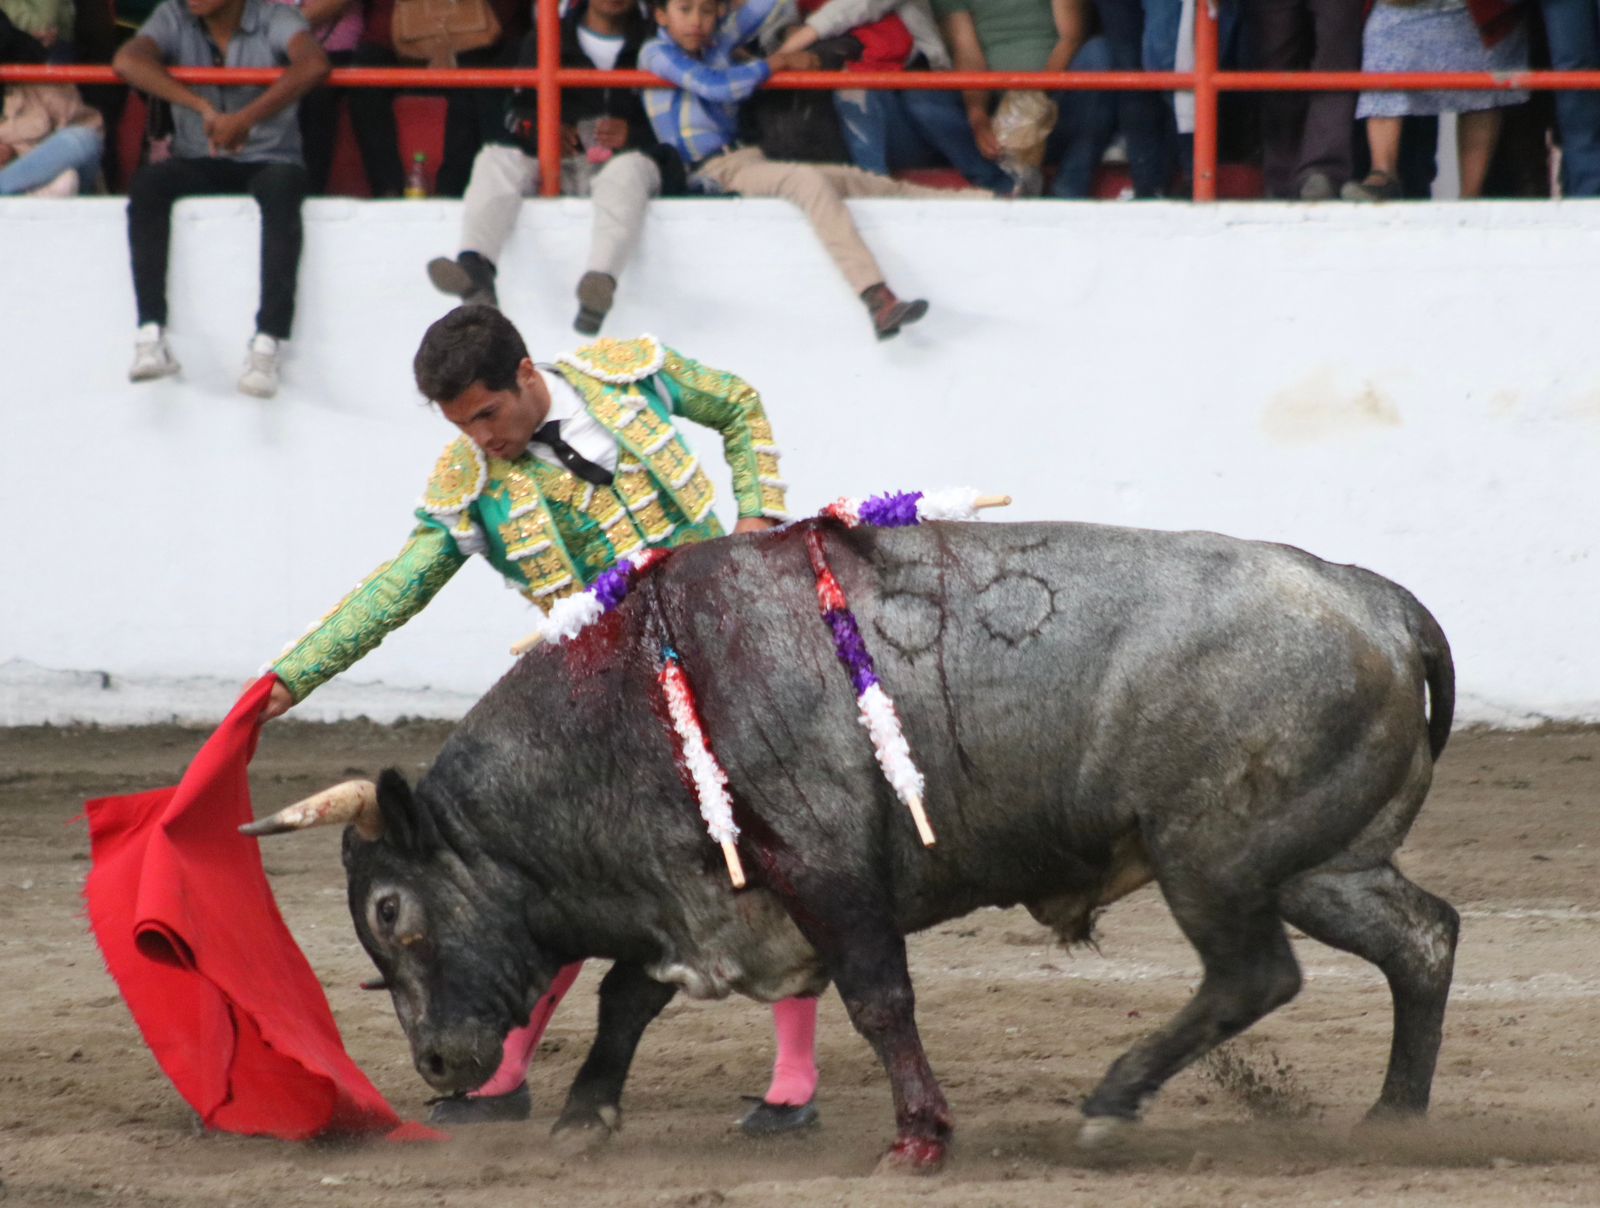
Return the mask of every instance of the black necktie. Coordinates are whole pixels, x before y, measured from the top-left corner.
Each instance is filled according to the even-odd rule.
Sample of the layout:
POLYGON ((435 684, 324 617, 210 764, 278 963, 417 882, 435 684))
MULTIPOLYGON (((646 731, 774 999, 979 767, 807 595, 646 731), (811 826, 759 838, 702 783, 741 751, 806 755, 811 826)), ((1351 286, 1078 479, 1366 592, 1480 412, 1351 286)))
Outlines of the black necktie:
POLYGON ((603 467, 584 457, 560 436, 560 420, 551 420, 539 427, 531 439, 550 448, 564 467, 570 472, 587 482, 598 485, 611 485, 615 476, 603 467))

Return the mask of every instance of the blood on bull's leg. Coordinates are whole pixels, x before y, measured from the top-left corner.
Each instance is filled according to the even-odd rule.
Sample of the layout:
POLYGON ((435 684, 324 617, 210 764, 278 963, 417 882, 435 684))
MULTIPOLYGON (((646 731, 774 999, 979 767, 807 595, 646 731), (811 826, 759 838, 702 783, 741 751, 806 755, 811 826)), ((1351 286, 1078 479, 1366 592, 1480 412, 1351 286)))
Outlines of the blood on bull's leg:
POLYGON ((649 977, 640 965, 618 962, 608 971, 599 988, 599 1015, 595 1038, 552 1131, 571 1134, 577 1148, 586 1148, 602 1142, 620 1128, 621 1112, 620 1098, 636 1049, 644 1030, 674 997, 677 987, 649 977))

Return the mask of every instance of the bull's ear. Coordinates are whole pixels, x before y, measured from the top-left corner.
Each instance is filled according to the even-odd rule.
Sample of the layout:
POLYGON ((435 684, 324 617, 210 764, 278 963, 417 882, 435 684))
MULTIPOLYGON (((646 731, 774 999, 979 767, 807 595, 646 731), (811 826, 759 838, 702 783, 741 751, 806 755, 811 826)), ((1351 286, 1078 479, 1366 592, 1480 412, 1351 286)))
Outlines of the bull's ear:
POLYGON ((378 781, 378 802, 385 829, 383 836, 401 850, 414 855, 425 855, 439 846, 438 832, 431 815, 423 804, 416 799, 406 778, 396 770, 391 768, 383 771, 378 781))

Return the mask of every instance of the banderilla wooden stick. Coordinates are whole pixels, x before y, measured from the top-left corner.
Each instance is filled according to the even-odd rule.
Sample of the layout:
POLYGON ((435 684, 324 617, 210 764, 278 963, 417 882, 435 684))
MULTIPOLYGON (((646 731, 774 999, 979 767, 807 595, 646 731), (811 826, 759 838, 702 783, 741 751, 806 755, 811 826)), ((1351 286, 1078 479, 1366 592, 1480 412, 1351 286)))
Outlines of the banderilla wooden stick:
POLYGON ((724 840, 721 845, 732 884, 735 889, 743 889, 746 884, 745 874, 734 842, 730 840, 724 840))
POLYGON ((977 509, 982 509, 1009 506, 1012 502, 1012 497, 1007 494, 979 495, 973 506, 977 509))

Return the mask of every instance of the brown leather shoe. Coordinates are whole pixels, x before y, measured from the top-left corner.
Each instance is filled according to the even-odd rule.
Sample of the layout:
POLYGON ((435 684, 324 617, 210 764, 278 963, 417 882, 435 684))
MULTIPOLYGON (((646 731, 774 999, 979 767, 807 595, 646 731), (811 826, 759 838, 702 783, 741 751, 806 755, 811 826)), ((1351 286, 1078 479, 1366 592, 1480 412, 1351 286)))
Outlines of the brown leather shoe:
POLYGON ((885 340, 897 334, 903 326, 916 322, 926 314, 929 303, 920 299, 901 301, 885 283, 879 283, 869 287, 860 295, 869 312, 878 340, 885 340))

